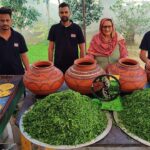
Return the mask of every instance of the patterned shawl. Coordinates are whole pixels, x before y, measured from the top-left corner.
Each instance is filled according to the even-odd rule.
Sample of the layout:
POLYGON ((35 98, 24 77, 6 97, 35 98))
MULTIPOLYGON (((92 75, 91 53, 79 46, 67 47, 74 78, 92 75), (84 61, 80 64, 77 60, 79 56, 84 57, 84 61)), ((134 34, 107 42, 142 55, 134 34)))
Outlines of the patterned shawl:
MULTIPOLYGON (((118 34, 115 30, 114 24, 113 24, 112 20, 108 18, 105 18, 101 20, 100 24, 99 33, 98 33, 92 38, 89 49, 88 50, 88 54, 91 54, 95 56, 102 56, 107 57, 105 56, 110 56, 115 49, 117 44, 122 45, 126 44, 125 43, 125 39, 124 41, 123 35, 122 37, 119 33, 118 34), (105 36, 102 31, 102 28, 105 21, 111 21, 112 23, 112 32, 110 36, 111 36, 111 39, 108 41, 106 41, 105 36), (119 44, 119 41, 121 41, 123 42, 119 44)), ((120 54, 123 55, 127 55, 127 51, 128 50, 125 50, 125 52, 126 54, 120 54)), ((126 49, 126 48, 125 46, 123 49, 126 49)))

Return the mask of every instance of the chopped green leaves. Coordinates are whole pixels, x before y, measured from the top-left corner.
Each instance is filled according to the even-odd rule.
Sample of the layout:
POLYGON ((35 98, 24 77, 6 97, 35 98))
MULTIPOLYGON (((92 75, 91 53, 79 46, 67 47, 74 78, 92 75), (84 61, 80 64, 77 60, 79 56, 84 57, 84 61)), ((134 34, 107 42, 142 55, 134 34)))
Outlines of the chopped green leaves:
POLYGON ((97 104, 92 102, 92 101, 89 97, 85 96, 82 95, 76 92, 69 90, 61 92, 53 94, 52 94, 37 102, 31 110, 24 116, 23 121, 24 130, 33 138, 45 143, 52 145, 75 145, 87 142, 93 139, 103 132, 105 129, 107 125, 107 118, 104 112, 100 111, 100 106, 97 104))
POLYGON ((140 137, 145 140, 150 142, 150 89, 146 89, 142 90, 138 90, 134 92, 130 95, 128 95, 123 98, 123 102, 124 110, 118 113, 119 115, 119 119, 121 124, 123 124, 128 131, 140 137))

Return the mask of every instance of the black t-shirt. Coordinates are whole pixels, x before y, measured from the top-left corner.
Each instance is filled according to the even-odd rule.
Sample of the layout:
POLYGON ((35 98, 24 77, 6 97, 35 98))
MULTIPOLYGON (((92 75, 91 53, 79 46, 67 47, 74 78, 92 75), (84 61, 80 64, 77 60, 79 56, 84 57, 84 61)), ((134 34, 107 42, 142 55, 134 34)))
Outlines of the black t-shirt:
POLYGON ((54 61, 54 65, 64 72, 74 63, 74 60, 78 58, 78 44, 84 43, 85 42, 83 34, 80 27, 76 24, 72 22, 72 23, 70 26, 66 27, 64 26, 60 23, 56 24, 52 26, 49 32, 48 39, 49 40, 55 42, 55 46, 54 61))
POLYGON ((148 57, 150 60, 150 31, 146 33, 143 38, 139 47, 141 50, 144 50, 148 51, 148 57))
POLYGON ((25 53, 28 50, 24 39, 22 35, 21 34, 17 32, 12 29, 11 30, 11 35, 9 39, 7 40, 6 40, 1 37, 0 38, 0 75, 20 75, 24 74, 24 70, 20 56, 21 53, 25 53))

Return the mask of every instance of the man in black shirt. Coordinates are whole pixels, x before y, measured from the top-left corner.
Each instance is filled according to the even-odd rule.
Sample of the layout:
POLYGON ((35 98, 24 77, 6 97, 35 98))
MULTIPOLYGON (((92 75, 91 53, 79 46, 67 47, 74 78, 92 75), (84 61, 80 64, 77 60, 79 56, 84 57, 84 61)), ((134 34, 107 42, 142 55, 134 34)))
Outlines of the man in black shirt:
POLYGON ((11 16, 12 12, 11 9, 5 7, 1 7, 0 10, 0 75, 20 75, 24 74, 24 70, 23 66, 24 64, 26 70, 30 69, 29 68, 29 63, 28 58, 26 53, 27 51, 27 47, 24 39, 22 35, 11 28, 12 22, 11 16), (23 65, 22 64, 23 62, 23 65))
POLYGON ((80 27, 76 24, 69 20, 70 14, 70 10, 69 5, 65 3, 61 3, 59 6, 59 15, 61 20, 60 23, 56 24, 52 26, 49 32, 48 39, 50 41, 49 44, 48 53, 49 59, 50 61, 54 61, 54 65, 58 68, 64 73, 71 65, 73 65, 74 60, 80 57, 84 57, 84 53, 85 43, 84 37, 80 27), (78 55, 78 45, 80 49, 80 51, 79 56, 78 55), (54 51, 55 48, 55 53, 54 51), (53 57, 54 55, 54 59, 53 57))
POLYGON ((141 49, 140 56, 141 60, 145 63, 145 66, 147 70, 150 70, 150 31, 148 32, 144 35, 144 36, 142 40, 139 48, 141 49))

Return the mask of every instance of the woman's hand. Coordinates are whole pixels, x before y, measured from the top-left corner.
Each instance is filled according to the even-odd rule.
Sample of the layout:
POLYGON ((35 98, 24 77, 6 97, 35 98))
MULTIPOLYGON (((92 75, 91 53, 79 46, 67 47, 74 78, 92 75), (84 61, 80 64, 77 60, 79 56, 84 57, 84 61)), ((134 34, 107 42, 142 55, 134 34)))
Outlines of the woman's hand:
POLYGON ((150 59, 147 59, 145 66, 146 66, 146 69, 150 71, 150 59))
POLYGON ((94 59, 94 56, 90 54, 88 54, 83 57, 85 58, 94 59))

